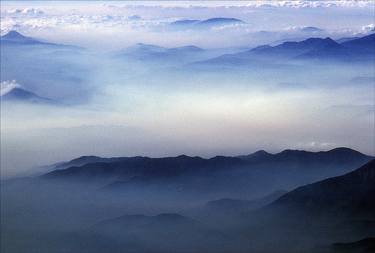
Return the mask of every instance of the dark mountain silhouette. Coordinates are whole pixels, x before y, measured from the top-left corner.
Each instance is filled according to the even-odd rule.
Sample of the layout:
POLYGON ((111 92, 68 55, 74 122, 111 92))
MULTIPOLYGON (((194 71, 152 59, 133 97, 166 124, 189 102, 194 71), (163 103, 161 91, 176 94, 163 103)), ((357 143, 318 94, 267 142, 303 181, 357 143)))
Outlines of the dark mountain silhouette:
POLYGON ((324 152, 312 152, 292 150, 287 150, 274 155, 270 154, 261 155, 265 152, 257 152, 253 155, 237 157, 229 157, 219 156, 208 159, 185 156, 159 158, 135 157, 109 159, 93 158, 94 162, 82 163, 67 168, 63 166, 40 177, 46 180, 56 180, 72 182, 101 183, 103 191, 118 192, 123 193, 130 189, 151 187, 151 191, 164 189, 170 191, 191 194, 200 193, 203 199, 211 199, 236 196, 236 198, 253 198, 280 189, 289 189, 329 177, 339 175, 349 171, 369 161, 370 157, 353 150, 345 148, 339 148, 324 152))
POLYGON ((350 60, 354 61, 373 60, 375 59, 375 34, 371 34, 363 37, 357 38, 342 42, 339 46, 320 49, 314 49, 307 53, 299 56, 300 59, 306 58, 323 59, 350 60))
POLYGON ((291 61, 309 61, 313 60, 324 61, 365 62, 372 61, 375 57, 375 34, 371 34, 360 38, 354 38, 350 40, 339 43, 329 38, 310 38, 302 41, 296 42, 295 41, 285 42, 275 46, 263 45, 243 52, 232 54, 228 54, 207 60, 190 64, 193 66, 241 66, 245 65, 253 67, 261 66, 269 68, 276 65, 279 69, 281 66, 276 63, 285 64, 291 61))
POLYGON ((331 253, 371 253, 375 252, 375 237, 370 237, 372 238, 366 238, 355 242, 343 243, 337 243, 333 244, 331 253))
POLYGON ((334 177, 296 188, 265 207, 249 212, 240 219, 237 224, 246 224, 242 231, 247 231, 248 235, 260 243, 264 242, 263 248, 266 253, 268 246, 271 250, 276 244, 280 248, 301 248, 294 252, 320 252, 319 248, 327 247, 335 242, 347 242, 359 240, 363 238, 375 236, 375 160, 371 160, 356 170, 338 177, 334 177), (274 235, 272 243, 273 247, 268 245, 270 234, 274 235), (305 249, 320 246, 310 251, 305 249))
POLYGON ((355 164, 362 164, 372 158, 357 151, 347 148, 337 148, 329 151, 314 152, 295 150, 285 150, 279 153, 273 155, 263 151, 259 151, 247 156, 231 157, 219 156, 208 159, 197 157, 182 156, 161 158, 137 157, 110 158, 90 157, 92 156, 78 158, 69 163, 74 166, 63 170, 57 170, 43 176, 46 178, 64 178, 85 177, 89 178, 93 175, 100 174, 117 177, 138 176, 142 176, 155 178, 160 177, 173 177, 185 174, 198 173, 212 173, 222 170, 229 170, 235 168, 246 168, 252 165, 263 165, 287 163, 292 164, 296 167, 306 163, 308 167, 315 164, 335 165, 336 164, 346 164, 351 166, 355 164))
POLYGON ((269 46, 261 46, 250 50, 249 53, 260 56, 275 57, 290 58, 305 54, 313 50, 327 51, 330 50, 337 50, 341 48, 340 44, 329 38, 322 39, 320 38, 311 38, 298 42, 285 42, 279 45, 273 47, 269 46))
POLYGON ((290 213, 291 211, 303 214, 304 217, 309 217, 324 214, 324 216, 331 216, 337 218, 341 217, 348 219, 362 218, 366 217, 375 221, 375 159, 371 161, 354 171, 342 176, 331 178, 305 186, 300 187, 286 194, 266 208, 286 209, 290 213))
POLYGON ((54 171, 43 176, 46 178, 83 178, 90 179, 92 176, 97 177, 111 177, 120 179, 124 179, 135 176, 139 177, 155 179, 160 178, 173 178, 185 174, 196 173, 200 173, 210 169, 214 170, 216 166, 220 166, 217 169, 227 166, 240 165, 244 162, 240 159, 228 157, 217 157, 209 159, 205 159, 198 157, 190 157, 182 155, 177 157, 156 158, 140 157, 136 157, 124 158, 122 161, 90 163, 79 167, 71 167, 67 169, 54 171))
POLYGON ((107 163, 119 161, 128 159, 128 157, 114 157, 106 158, 95 156, 82 156, 77 158, 76 158, 66 162, 62 162, 55 166, 55 169, 65 169, 71 167, 78 167, 82 166, 86 164, 93 163, 107 163))

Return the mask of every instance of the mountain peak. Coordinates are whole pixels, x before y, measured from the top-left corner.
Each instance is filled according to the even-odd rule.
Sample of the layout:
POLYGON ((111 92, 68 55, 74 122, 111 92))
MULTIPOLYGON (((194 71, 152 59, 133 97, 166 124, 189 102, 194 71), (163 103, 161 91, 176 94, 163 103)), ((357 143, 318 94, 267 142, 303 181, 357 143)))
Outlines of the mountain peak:
POLYGON ((248 155, 237 156, 240 158, 246 160, 259 161, 265 159, 270 158, 274 155, 264 150, 259 150, 255 152, 248 155))
POLYGON ((1 40, 3 43, 16 44, 27 44, 25 45, 32 44, 43 44, 48 45, 46 44, 52 45, 54 44, 40 41, 31 37, 25 36, 17 31, 13 30, 11 30, 6 34, 2 36, 1 35, 1 40))
POLYGON ((39 104, 54 104, 54 101, 48 98, 41 97, 38 95, 30 91, 24 89, 20 87, 15 87, 5 94, 1 95, 1 100, 4 101, 12 101, 27 102, 39 104))
POLYGON ((339 147, 332 149, 326 152, 343 153, 354 153, 356 154, 361 153, 357 151, 347 147, 339 147))
MULTIPOLYGON (((302 44, 300 45, 319 46, 335 45, 339 45, 338 43, 329 37, 325 37, 327 38, 309 38, 305 40, 296 43, 302 44)), ((288 43, 287 41, 286 43, 288 43)))
POLYGON ((323 39, 324 42, 328 44, 336 45, 340 44, 336 42, 336 41, 329 37, 325 37, 327 38, 323 39))
POLYGON ((270 155, 271 155, 271 154, 264 150, 260 150, 255 152, 251 155, 257 156, 270 155))
POLYGON ((88 161, 96 159, 101 159, 101 157, 90 155, 92 156, 81 156, 70 161, 71 162, 84 161, 88 161))
POLYGON ((2 38, 7 39, 22 39, 27 38, 20 33, 14 30, 12 30, 10 31, 4 35, 3 34, 2 38))
POLYGON ((38 41, 30 37, 25 36, 18 32, 14 30, 11 30, 6 34, 2 36, 1 35, 1 40, 3 40, 15 42, 20 42, 25 43, 36 42, 38 41))

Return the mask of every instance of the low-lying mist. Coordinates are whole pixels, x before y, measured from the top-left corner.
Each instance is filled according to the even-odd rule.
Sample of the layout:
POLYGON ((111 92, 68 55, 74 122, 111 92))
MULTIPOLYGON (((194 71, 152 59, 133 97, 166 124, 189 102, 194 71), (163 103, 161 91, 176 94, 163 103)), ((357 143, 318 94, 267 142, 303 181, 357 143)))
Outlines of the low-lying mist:
MULTIPOLYGON (((13 70, 18 68, 7 65, 4 72, 9 80, 15 79, 21 87, 42 97, 52 99, 54 103, 2 103, 2 176, 15 175, 26 169, 72 158, 81 155, 117 156, 132 155, 162 156, 183 154, 204 156, 246 154, 261 148, 273 151, 279 151, 286 148, 293 148, 314 150, 327 149, 337 146, 348 146, 373 155, 374 146, 368 140, 374 137, 372 129, 373 103, 372 64, 351 65, 330 63, 323 66, 312 63, 302 63, 281 67, 276 70, 271 68, 258 69, 254 66, 230 68, 219 72, 220 67, 203 71, 192 65, 171 60, 172 67, 162 66, 157 62, 163 58, 152 59, 141 62, 134 57, 84 52, 78 56, 64 55, 64 63, 79 66, 84 65, 85 71, 80 71, 80 67, 71 71, 76 77, 71 80, 72 84, 66 83, 67 76, 61 79, 54 76, 54 81, 49 81, 44 76, 57 73, 53 62, 47 70, 35 75, 39 70, 24 68, 21 80, 13 70), (359 77, 363 82, 355 82, 359 77)), ((30 51, 30 59, 35 58, 30 51)), ((16 62, 20 61, 15 54, 16 62)))

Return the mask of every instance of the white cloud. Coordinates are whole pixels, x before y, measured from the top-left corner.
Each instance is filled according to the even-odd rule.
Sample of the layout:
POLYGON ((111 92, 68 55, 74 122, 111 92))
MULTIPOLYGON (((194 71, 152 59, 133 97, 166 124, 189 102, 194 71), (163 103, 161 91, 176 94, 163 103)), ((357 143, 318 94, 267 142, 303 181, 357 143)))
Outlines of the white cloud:
POLYGON ((311 33, 317 36, 328 36, 336 38, 351 36, 371 30, 371 25, 363 27, 361 26, 372 22, 370 5, 375 5, 372 1, 239 1, 202 2, 150 1, 148 2, 113 2, 106 4, 102 2, 82 3, 61 2, 57 3, 45 2, 37 4, 30 2, 13 4, 9 2, 3 4, 1 14, 1 34, 16 29, 29 35, 63 43, 76 44, 86 47, 125 47, 140 42, 165 46, 176 46, 194 44, 201 47, 254 46, 261 44, 267 44, 288 38, 295 39, 304 39, 311 33), (217 27, 203 31, 188 31, 188 36, 181 36, 180 31, 172 31, 167 27, 170 22, 181 19, 196 19, 203 20, 214 17, 239 18, 247 24, 236 24, 217 27), (325 31, 315 31, 311 29, 306 33, 305 27, 318 27, 325 31), (346 8, 354 8, 349 21, 346 8), (112 35, 115 39, 107 40, 108 35, 112 35), (307 8, 317 8, 313 13, 307 8), (290 20, 290 16, 296 17, 290 20))
POLYGON ((375 25, 373 22, 372 24, 366 25, 362 27, 362 31, 365 32, 374 32, 375 30, 375 25))
POLYGON ((7 81, 2 81, 0 84, 0 96, 3 96, 7 94, 13 90, 13 89, 21 87, 20 83, 19 85, 15 80, 5 80, 7 81))
POLYGON ((41 10, 36 8, 27 8, 21 9, 17 8, 15 9, 11 9, 7 10, 6 14, 13 14, 35 16, 39 16, 44 14, 45 13, 41 10))

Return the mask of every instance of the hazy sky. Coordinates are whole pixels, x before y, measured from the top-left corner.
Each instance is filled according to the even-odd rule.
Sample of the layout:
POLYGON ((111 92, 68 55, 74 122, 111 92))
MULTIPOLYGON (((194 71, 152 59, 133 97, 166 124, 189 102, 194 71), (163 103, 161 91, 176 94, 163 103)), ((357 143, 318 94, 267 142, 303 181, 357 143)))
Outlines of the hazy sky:
MULTIPOLYGON (((311 37, 329 37, 336 38, 368 35, 374 27, 374 3, 370 1, 256 1, 227 2, 223 1, 175 2, 170 1, 158 2, 127 1, 119 2, 57 2, 1 1, 1 33, 16 30, 26 35, 53 42, 83 46, 88 48, 87 54, 69 56, 68 59, 52 56, 51 62, 69 60, 69 64, 57 65, 58 76, 43 77, 43 69, 53 68, 38 55, 29 55, 29 61, 15 62, 22 71, 11 80, 2 78, 2 95, 11 87, 22 87, 41 96, 52 98, 89 97, 88 102, 73 106, 9 105, 1 107, 1 164, 3 175, 14 175, 33 167, 70 159, 83 155, 120 156, 146 155, 151 156, 172 156, 182 154, 203 156, 248 154, 260 149, 276 152, 286 149, 326 150, 340 146, 347 146, 375 156, 374 131, 374 66, 355 67, 335 65, 302 67, 298 71, 254 72, 243 70, 239 72, 178 72, 173 69, 144 64, 120 63, 105 53, 125 48, 140 42, 169 47, 194 45, 209 49, 214 56, 221 49, 239 51, 263 44, 277 44, 287 40, 300 40, 311 37), (228 17, 244 20, 243 24, 225 25, 203 30, 170 30, 170 22, 182 19, 207 19, 213 17, 228 17), (32 65, 38 66, 38 61, 42 61, 40 73, 32 65), (69 75, 67 79, 60 79, 66 71, 69 75)), ((8 62, 4 61, 2 67, 7 68, 8 62)))
POLYGON ((335 38, 355 35, 359 33, 363 33, 374 28, 374 1, 226 1, 136 1, 106 2, 66 1, 62 2, 48 1, 35 2, 13 1, 2 1, 1 16, 1 30, 2 34, 12 29, 20 30, 27 34, 59 42, 78 44, 86 46, 106 49, 115 47, 120 48, 140 42, 170 46, 190 44, 207 47, 250 46, 277 41, 286 37, 293 38, 299 38, 304 35, 300 28, 312 26, 325 30, 318 35, 328 35, 335 38), (205 32, 183 31, 168 31, 168 22, 183 19, 205 19, 213 17, 228 17, 242 19, 247 24, 225 25, 205 32), (164 36, 159 36, 162 31, 164 36))

